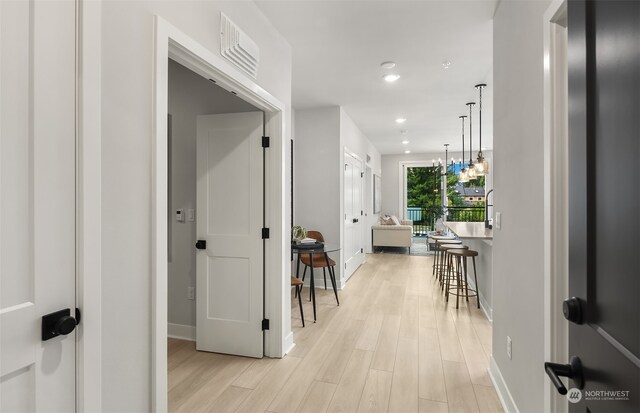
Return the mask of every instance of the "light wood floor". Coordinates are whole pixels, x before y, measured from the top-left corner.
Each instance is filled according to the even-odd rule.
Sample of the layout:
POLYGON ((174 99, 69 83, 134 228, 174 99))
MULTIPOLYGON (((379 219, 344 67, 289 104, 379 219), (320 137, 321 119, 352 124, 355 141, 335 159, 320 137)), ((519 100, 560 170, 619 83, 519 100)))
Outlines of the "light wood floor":
POLYGON ((292 299, 292 326, 296 345, 285 358, 258 360, 196 351, 192 342, 169 339, 169 411, 193 412, 434 412, 503 412, 487 372, 491 347, 491 326, 472 298, 455 310, 455 301, 446 304, 437 283, 431 275, 432 257, 383 254, 367 255, 367 262, 353 276, 340 294, 341 307, 337 307, 331 290, 317 289, 318 305, 318 322, 313 324, 311 304, 304 299, 306 328, 302 328, 296 300, 292 299))

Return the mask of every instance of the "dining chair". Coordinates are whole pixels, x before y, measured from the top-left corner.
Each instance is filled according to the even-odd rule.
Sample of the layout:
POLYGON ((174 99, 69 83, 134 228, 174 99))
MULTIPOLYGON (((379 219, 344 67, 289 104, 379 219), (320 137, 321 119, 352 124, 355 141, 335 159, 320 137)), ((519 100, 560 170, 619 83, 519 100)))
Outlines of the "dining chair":
MULTIPOLYGON (((326 280, 326 272, 329 268, 329 273, 332 283, 336 299, 339 303, 337 295, 335 276, 335 268, 336 262, 325 254, 327 253, 319 253, 315 254, 299 254, 297 274, 299 274, 299 264, 302 263, 305 265, 302 277, 302 281, 304 281, 306 276, 307 268, 311 266, 314 268, 323 268, 324 284, 325 291, 327 289, 326 280)), ((307 238, 312 238, 319 242, 324 243, 325 241, 321 232, 313 230, 309 230, 307 233, 307 238)))
POLYGON ((298 299, 300 314, 302 322, 302 326, 305 327, 305 322, 304 318, 303 307, 301 299, 301 292, 304 282, 298 278, 294 277, 291 277, 291 287, 295 287, 296 295, 298 299))

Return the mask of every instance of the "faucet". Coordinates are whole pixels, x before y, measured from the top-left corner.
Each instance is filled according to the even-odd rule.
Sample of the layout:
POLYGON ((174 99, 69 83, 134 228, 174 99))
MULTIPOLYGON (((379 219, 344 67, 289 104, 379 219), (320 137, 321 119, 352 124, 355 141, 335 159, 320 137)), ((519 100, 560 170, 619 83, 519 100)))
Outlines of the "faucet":
POLYGON ((488 210, 490 206, 492 207, 493 205, 488 203, 488 199, 489 195, 493 192, 493 188, 486 193, 485 198, 485 228, 490 229, 492 229, 492 224, 490 223, 490 219, 488 214, 488 210))

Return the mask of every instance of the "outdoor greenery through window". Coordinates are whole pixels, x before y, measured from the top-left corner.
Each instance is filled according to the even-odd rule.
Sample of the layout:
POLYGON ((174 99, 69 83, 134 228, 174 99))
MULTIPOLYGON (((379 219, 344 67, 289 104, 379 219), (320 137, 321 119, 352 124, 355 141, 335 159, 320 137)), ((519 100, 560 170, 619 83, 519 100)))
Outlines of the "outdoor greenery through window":
POLYGON ((444 190, 442 170, 436 167, 407 167, 407 219, 414 220, 414 234, 419 236, 433 230, 437 219, 447 216, 447 221, 472 222, 484 222, 485 192, 485 177, 479 177, 475 180, 465 183, 458 182, 458 174, 461 168, 459 164, 448 165, 446 203, 442 192, 444 190))

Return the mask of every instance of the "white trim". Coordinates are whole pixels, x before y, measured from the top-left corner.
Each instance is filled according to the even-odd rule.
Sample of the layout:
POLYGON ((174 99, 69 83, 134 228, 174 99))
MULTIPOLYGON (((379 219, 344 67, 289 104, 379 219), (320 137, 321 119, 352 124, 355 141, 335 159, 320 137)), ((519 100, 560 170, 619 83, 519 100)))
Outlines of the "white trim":
POLYGON ((490 364, 488 372, 504 411, 507 413, 520 413, 512 396, 497 364, 492 356, 490 356, 490 364))
POLYGON ((187 325, 180 324, 168 323, 168 337, 178 339, 192 341, 196 341, 196 330, 195 326, 187 325))
POLYGON ((78 0, 77 7, 78 40, 77 47, 78 84, 77 97, 77 144, 77 206, 78 263, 77 272, 77 306, 82 312, 82 320, 78 327, 76 356, 77 362, 76 394, 78 411, 97 412, 102 410, 102 316, 101 285, 102 253, 101 174, 101 15, 102 1, 78 0))
POLYGON ((290 314, 289 281, 285 283, 284 270, 289 264, 288 248, 285 244, 289 230, 285 228, 285 170, 282 163, 285 158, 285 125, 287 114, 285 105, 217 54, 212 52, 157 15, 155 19, 153 122, 152 191, 152 211, 151 234, 152 252, 151 256, 152 278, 152 347, 151 351, 152 379, 151 397, 153 412, 167 412, 167 262, 167 184, 166 180, 167 164, 167 128, 166 115, 168 111, 168 58, 172 59, 201 75, 215 80, 218 86, 235 93, 241 98, 265 112, 265 131, 271 138, 271 146, 267 153, 267 187, 265 192, 267 208, 266 215, 267 225, 272 229, 265 256, 267 270, 265 287, 265 314, 271 321, 270 330, 265 333, 265 355, 271 357, 283 357, 285 347, 285 338, 283 329, 290 314))
POLYGON ((285 350, 285 354, 289 354, 293 349, 295 347, 294 338, 293 332, 291 331, 285 338, 284 340, 283 347, 285 350))
MULTIPOLYGON (((560 27, 558 23, 566 19, 566 0, 554 0, 545 13, 543 19, 544 53, 544 231, 543 237, 544 253, 543 261, 544 267, 544 357, 546 361, 560 362, 565 363, 568 357, 568 324, 562 319, 562 300, 566 298, 568 293, 568 201, 567 197, 568 179, 567 161, 568 153, 568 135, 566 123, 568 117, 567 96, 560 88, 566 88, 567 63, 560 66, 556 63, 559 57, 566 60, 566 40, 559 39, 557 34, 560 27)), ((539 374, 543 382, 545 410, 551 412, 563 412, 569 410, 566 398, 557 396, 554 388, 542 370, 539 374)))
MULTIPOLYGON (((433 164, 433 160, 414 160, 410 161, 399 161, 399 189, 400 187, 399 196, 400 194, 398 216, 402 219, 407 219, 406 213, 407 207, 406 208, 407 191, 406 184, 407 180, 406 175, 407 167, 435 167, 433 164)), ((441 188, 441 197, 443 192, 444 187, 442 184, 441 188)))

